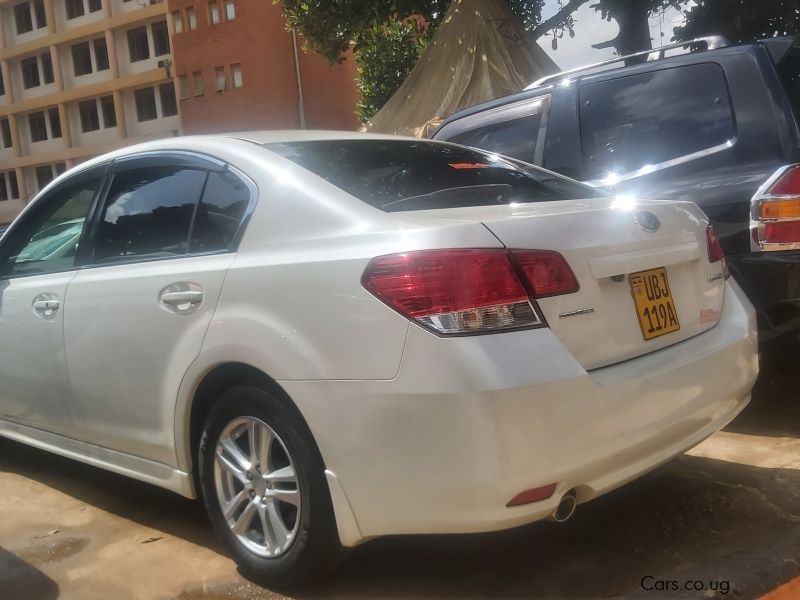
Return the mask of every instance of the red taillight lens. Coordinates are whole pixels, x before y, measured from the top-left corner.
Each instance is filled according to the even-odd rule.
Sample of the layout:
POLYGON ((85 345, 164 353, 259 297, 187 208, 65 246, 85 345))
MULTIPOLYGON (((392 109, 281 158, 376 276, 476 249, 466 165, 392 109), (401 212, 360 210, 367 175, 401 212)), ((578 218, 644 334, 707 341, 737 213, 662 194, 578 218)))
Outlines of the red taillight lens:
POLYGON ((764 224, 763 233, 763 241, 766 243, 792 244, 800 241, 800 220, 795 221, 769 222, 764 224))
POLYGON ((718 238, 712 225, 709 224, 706 230, 707 250, 709 262, 713 264, 721 261, 722 272, 725 280, 731 276, 724 257, 724 253, 718 238))
POLYGON ((712 225, 708 225, 706 230, 707 246, 709 262, 714 263, 724 259, 724 254, 718 238, 712 225))
POLYGON ((571 269, 562 255, 553 251, 529 250, 513 250, 512 254, 524 273, 532 289, 535 298, 540 298, 577 292, 580 287, 571 269))
POLYGON ((784 171, 781 175, 768 189, 766 193, 775 196, 793 196, 800 195, 800 165, 794 165, 784 171))
MULTIPOLYGON (((377 257, 369 263, 362 278, 362 285, 378 298, 400 313, 441 334, 480 333, 543 325, 533 306, 528 291, 518 275, 509 252, 503 249, 443 249, 419 251, 377 257)), ((560 273, 565 267, 574 281, 571 270, 557 253, 529 253, 548 255, 537 262, 525 250, 513 253, 514 258, 522 257, 527 267, 519 266, 532 283, 537 280, 552 295, 565 278, 560 273), (563 266, 559 266, 551 254, 561 258, 563 266)))

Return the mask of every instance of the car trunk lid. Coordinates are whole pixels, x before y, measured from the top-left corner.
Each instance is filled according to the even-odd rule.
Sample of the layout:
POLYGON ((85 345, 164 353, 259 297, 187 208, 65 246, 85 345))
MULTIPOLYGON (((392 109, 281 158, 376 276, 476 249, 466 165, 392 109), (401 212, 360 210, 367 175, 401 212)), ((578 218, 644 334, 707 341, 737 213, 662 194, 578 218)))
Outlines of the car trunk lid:
POLYGON ((537 303, 549 326, 586 369, 593 369, 629 359, 679 342, 714 327, 721 313, 724 290, 723 262, 709 262, 705 216, 693 203, 679 202, 637 201, 623 198, 594 198, 587 201, 575 200, 541 203, 405 212, 404 216, 481 222, 509 249, 554 250, 563 255, 575 274, 580 286, 578 292, 538 299, 537 303), (665 291, 672 297, 667 301, 665 291))

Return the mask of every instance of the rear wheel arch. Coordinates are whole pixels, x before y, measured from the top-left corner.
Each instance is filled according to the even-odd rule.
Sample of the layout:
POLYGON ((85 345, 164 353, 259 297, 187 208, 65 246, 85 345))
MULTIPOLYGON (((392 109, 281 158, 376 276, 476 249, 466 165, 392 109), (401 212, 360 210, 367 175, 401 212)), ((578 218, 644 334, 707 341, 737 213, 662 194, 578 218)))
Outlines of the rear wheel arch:
POLYGON ((195 491, 199 493, 198 484, 198 465, 197 458, 200 440, 205 420, 213 406, 224 392, 236 386, 249 385, 259 388, 268 393, 296 415, 305 428, 304 432, 312 441, 321 465, 325 465, 314 436, 300 410, 283 388, 272 377, 255 367, 241 362, 232 362, 219 365, 206 373, 196 388, 192 398, 189 420, 189 448, 195 491))

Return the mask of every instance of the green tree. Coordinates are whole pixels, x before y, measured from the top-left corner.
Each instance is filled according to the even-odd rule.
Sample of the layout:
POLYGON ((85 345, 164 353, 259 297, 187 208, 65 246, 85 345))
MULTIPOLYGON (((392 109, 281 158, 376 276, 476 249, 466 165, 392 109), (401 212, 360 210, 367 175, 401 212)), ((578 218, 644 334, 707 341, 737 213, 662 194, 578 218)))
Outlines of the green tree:
POLYGON ((649 18, 662 12, 670 7, 679 9, 689 0, 599 0, 597 4, 591 6, 601 13, 601 17, 609 21, 615 20, 619 27, 619 32, 616 37, 608 41, 593 45, 594 49, 613 47, 619 55, 626 55, 652 48, 652 41, 650 35, 649 18))
POLYGON ((696 4, 686 11, 686 24, 674 29, 674 40, 684 41, 704 36, 717 34, 722 35, 732 42, 746 42, 766 38, 800 33, 800 3, 796 0, 696 0, 696 4))
MULTIPOLYGON (((320 53, 332 62, 343 60, 348 49, 353 48, 362 96, 358 109, 359 118, 365 122, 389 99, 413 68, 449 7, 451 0, 281 0, 288 25, 303 35, 306 49, 320 53)), ((545 0, 505 0, 534 39, 551 31, 554 39, 568 32, 572 35, 572 14, 576 8, 590 0, 559 0, 559 10, 545 21, 541 21, 541 10, 545 0)))
POLYGON ((358 115, 362 122, 366 122, 389 100, 403 80, 416 64, 428 41, 428 28, 415 18, 404 21, 393 20, 385 24, 376 25, 359 33, 359 42, 354 54, 358 72, 358 83, 360 91, 360 99, 358 105, 358 115))
POLYGON ((376 29, 391 23, 402 22, 411 17, 421 17, 433 30, 448 8, 451 0, 281 0, 273 0, 281 3, 289 26, 302 34, 309 49, 320 53, 332 62, 341 60, 353 42, 357 48, 364 35, 370 41, 375 39, 376 29))

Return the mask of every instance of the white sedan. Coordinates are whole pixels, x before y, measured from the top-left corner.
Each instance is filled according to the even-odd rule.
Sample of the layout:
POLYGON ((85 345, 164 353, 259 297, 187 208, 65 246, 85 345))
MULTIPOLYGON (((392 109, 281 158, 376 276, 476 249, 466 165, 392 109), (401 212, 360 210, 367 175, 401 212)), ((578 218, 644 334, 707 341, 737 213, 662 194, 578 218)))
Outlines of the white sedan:
POLYGON ((333 564, 344 548, 387 534, 481 532, 513 527, 550 516, 563 522, 578 505, 638 477, 701 441, 733 419, 747 403, 758 370, 754 310, 728 273, 713 229, 695 204, 612 197, 557 175, 501 157, 451 144, 381 136, 317 132, 276 132, 179 138, 150 142, 90 160, 55 180, 19 216, 0 244, 0 434, 204 501, 212 524, 246 574, 271 586, 297 583, 333 564), (69 252, 42 252, 49 238, 69 252))

